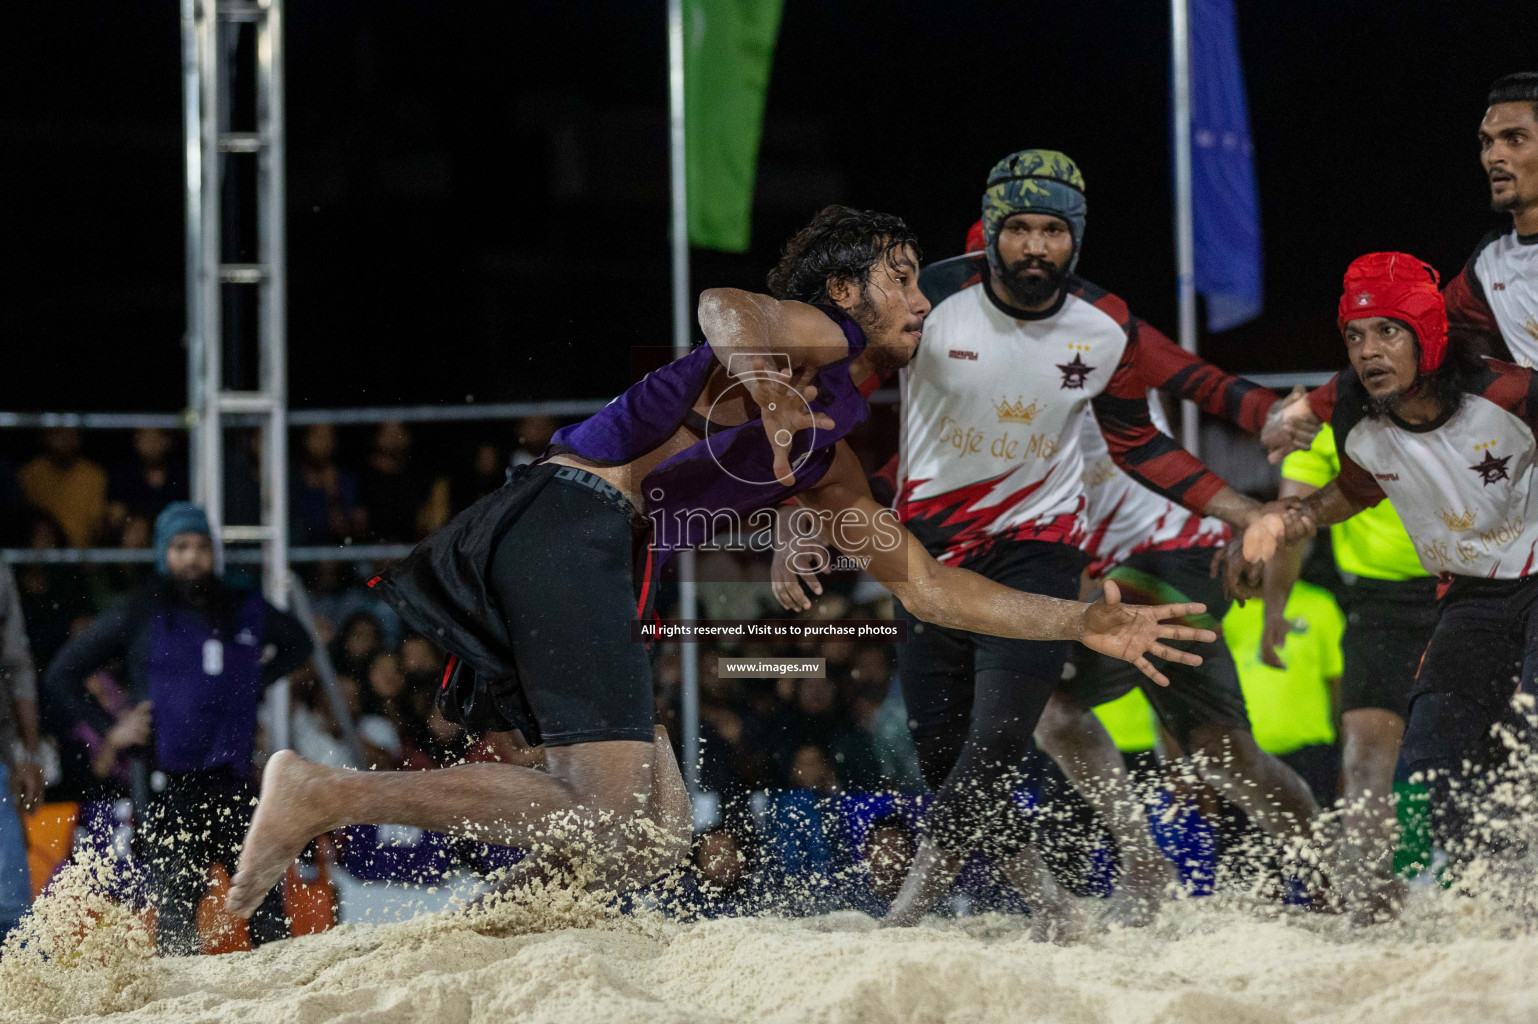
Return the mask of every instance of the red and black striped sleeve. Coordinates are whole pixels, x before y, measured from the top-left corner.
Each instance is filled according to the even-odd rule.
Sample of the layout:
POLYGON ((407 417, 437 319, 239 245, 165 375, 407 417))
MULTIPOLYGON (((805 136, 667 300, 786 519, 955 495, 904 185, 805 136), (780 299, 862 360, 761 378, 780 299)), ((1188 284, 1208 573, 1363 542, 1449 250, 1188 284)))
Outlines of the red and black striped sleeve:
POLYGON ((1386 498, 1386 494, 1371 473, 1353 461, 1342 446, 1336 449, 1340 467, 1336 481, 1342 492, 1352 503, 1360 508, 1371 508, 1386 498))
POLYGON ((1113 460, 1138 483, 1198 513, 1226 483, 1152 424, 1147 402, 1148 384, 1138 368, 1132 345, 1129 344, 1104 391, 1092 399, 1091 403, 1113 460))
POLYGON ((1348 451, 1348 441, 1353 428, 1360 423, 1365 413, 1365 392, 1353 371, 1346 370, 1339 373, 1323 386, 1310 392, 1308 399, 1316 415, 1324 422, 1330 423, 1335 433, 1335 444, 1340 467, 1335 482, 1348 499, 1359 508, 1373 507, 1387 497, 1372 473, 1353 460, 1348 451))
POLYGON ((1538 376, 1534 370, 1496 359, 1484 360, 1480 375, 1469 382, 1470 390, 1522 419, 1538 436, 1538 376))
POLYGON ((1323 385, 1310 391, 1307 397, 1311 410, 1321 423, 1328 423, 1332 422, 1342 375, 1348 371, 1341 371, 1323 385))
POLYGON ((1250 433, 1260 433, 1267 413, 1278 399, 1276 392, 1269 388, 1230 374, 1182 349, 1164 334, 1140 319, 1131 318, 1129 334, 1129 350, 1135 350, 1134 359, 1149 386, 1181 399, 1195 402, 1204 412, 1223 419, 1250 433))
POLYGON ((1493 231, 1483 238, 1458 274, 1444 287, 1443 294, 1450 332, 1470 340, 1476 349, 1507 358, 1509 352, 1476 270, 1476 261, 1485 248, 1500 238, 1501 232, 1493 231))

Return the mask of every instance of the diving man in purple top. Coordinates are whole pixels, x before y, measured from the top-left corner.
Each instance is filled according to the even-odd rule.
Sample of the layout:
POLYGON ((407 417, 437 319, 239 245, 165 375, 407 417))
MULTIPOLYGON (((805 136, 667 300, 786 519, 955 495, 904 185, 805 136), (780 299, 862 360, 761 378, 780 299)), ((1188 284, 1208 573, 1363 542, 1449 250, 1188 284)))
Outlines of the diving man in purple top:
POLYGON ((474 504, 374 584, 410 626, 440 642, 453 656, 438 703, 445 715, 477 733, 517 730, 545 752, 543 771, 497 762, 425 772, 351 772, 315 765, 287 751, 273 756, 264 774, 262 794, 229 898, 232 911, 248 915, 313 835, 352 823, 398 823, 513 846, 546 848, 524 862, 525 875, 559 868, 579 846, 606 888, 642 883, 685 859, 692 838, 690 803, 664 731, 655 725, 648 653, 630 638, 633 620, 648 619, 657 564, 673 550, 699 542, 723 518, 771 507, 792 496, 829 522, 836 547, 870 555, 869 569, 919 618, 964 630, 1026 639, 1071 640, 1133 663, 1162 684, 1149 656, 1193 665, 1201 659, 1164 646, 1163 639, 1214 641, 1213 632, 1162 622, 1202 611, 1201 605, 1123 606, 1113 583, 1103 601, 1088 604, 1023 593, 936 561, 872 498, 859 462, 842 438, 867 415, 862 386, 907 363, 919 343, 929 304, 917 287, 918 247, 901 219, 830 206, 791 240, 768 281, 777 298, 722 288, 704 292, 698 310, 706 344, 641 380, 594 417, 557 433, 543 460, 516 471, 508 486, 474 504), (571 838, 551 848, 557 830, 571 838))

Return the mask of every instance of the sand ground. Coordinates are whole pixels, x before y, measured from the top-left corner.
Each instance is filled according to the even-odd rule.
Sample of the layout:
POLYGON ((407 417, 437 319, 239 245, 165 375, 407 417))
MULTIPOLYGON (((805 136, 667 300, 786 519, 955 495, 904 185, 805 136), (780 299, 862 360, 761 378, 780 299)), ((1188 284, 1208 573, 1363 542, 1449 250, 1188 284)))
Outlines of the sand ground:
POLYGON ((1433 890, 1416 893, 1402 923, 1353 929, 1344 919, 1207 900, 1172 903, 1151 929, 1103 931, 1071 946, 1032 943, 1021 919, 987 915, 911 929, 883 930, 856 912, 804 919, 730 919, 684 924, 651 915, 614 919, 592 900, 557 892, 473 923, 458 915, 431 915, 386 927, 356 925, 227 956, 162 960, 89 901, 54 913, 52 940, 74 927, 74 946, 46 958, 24 954, 0 960, 0 1020, 5 1024, 102 1019, 126 1022, 248 1022, 252 1024, 530 1022, 558 1024, 718 1022, 1073 1022, 1077 1024, 1269 1024, 1334 1021, 1417 1024, 1538 1021, 1538 941, 1507 912, 1433 890), (81 947, 79 914, 97 915, 81 947))

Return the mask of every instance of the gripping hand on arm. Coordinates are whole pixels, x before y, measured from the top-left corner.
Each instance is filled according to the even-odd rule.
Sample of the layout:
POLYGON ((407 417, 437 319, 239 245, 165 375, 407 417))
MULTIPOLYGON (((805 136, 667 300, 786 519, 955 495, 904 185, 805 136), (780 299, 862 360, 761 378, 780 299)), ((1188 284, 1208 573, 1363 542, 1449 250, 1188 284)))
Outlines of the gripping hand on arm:
POLYGON ((824 590, 817 575, 829 572, 830 562, 826 532, 816 514, 797 505, 783 505, 775 509, 774 546, 770 574, 772 593, 783 608, 794 612, 811 610, 812 601, 807 592, 820 597, 824 590), (806 533, 808 526, 815 526, 815 532, 806 533))
POLYGON ((1276 403, 1268 412, 1260 438, 1268 454, 1268 461, 1274 465, 1280 464, 1285 456, 1294 451, 1308 450, 1322 423, 1309 404, 1306 389, 1297 385, 1289 395, 1276 403))

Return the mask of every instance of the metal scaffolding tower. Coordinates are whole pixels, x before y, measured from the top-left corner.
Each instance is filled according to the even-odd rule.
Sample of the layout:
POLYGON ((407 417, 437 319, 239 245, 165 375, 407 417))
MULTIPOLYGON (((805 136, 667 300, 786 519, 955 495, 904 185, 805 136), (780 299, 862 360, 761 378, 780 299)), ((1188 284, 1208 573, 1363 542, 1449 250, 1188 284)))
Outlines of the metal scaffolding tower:
MULTIPOLYGON (((285 240, 282 0, 181 0, 186 188, 186 267, 188 383, 192 494, 207 511, 217 544, 261 542, 264 592, 277 607, 287 607, 288 575, 286 392, 286 251, 285 240), (225 455, 227 415, 255 415, 260 423, 260 522, 227 523, 225 455)), ((287 689, 277 692, 275 746, 286 746, 287 689)))

